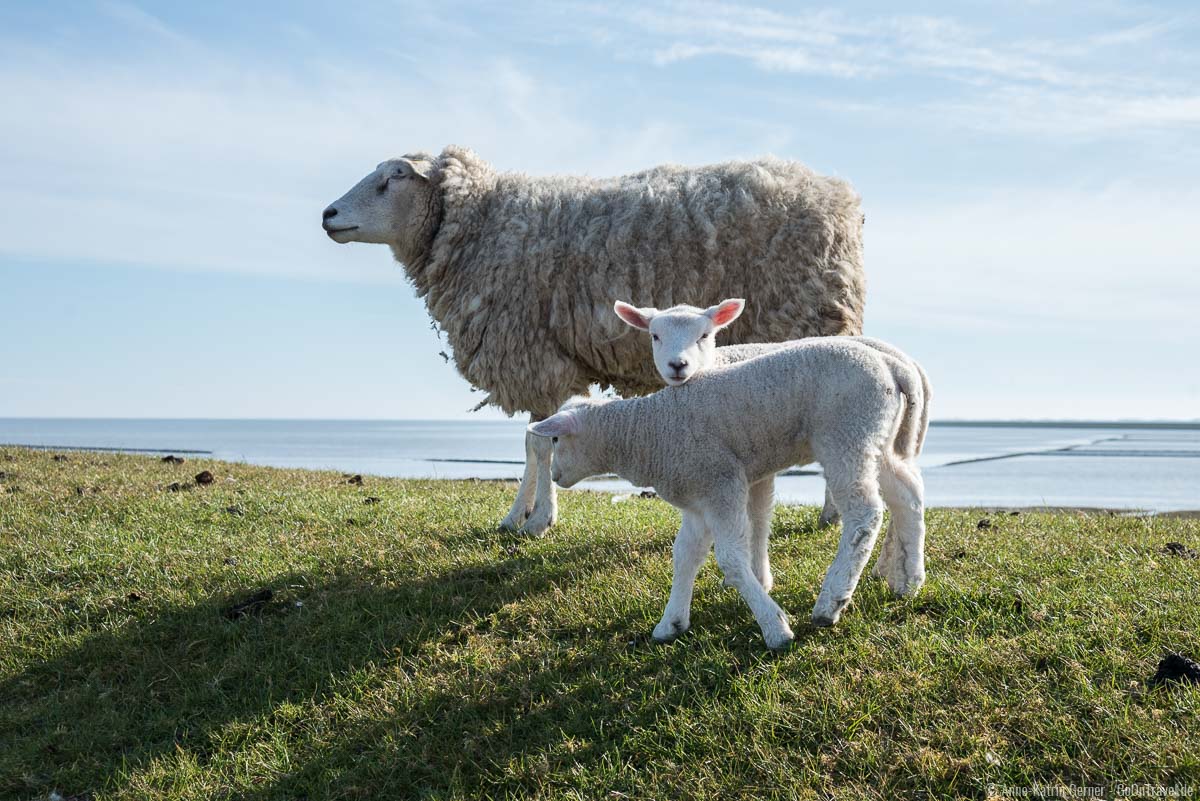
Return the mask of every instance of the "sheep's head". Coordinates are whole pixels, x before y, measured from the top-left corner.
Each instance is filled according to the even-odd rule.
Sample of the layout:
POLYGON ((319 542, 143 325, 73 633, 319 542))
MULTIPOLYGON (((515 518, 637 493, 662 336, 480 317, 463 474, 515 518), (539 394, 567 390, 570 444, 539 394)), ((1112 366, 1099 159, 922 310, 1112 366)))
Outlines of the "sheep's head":
POLYGON ((557 413, 546 419, 528 426, 527 431, 537 436, 553 439, 553 448, 551 462, 553 480, 562 487, 568 488, 589 477, 606 472, 608 467, 587 434, 587 410, 594 404, 586 401, 571 401, 564 405, 557 413))
POLYGON ((615 313, 630 326, 650 333, 655 365, 660 375, 667 384, 674 386, 680 385, 699 372, 711 366, 715 358, 715 334, 734 321, 743 311, 744 299, 728 299, 706 309, 681 304, 662 311, 652 308, 638 308, 618 300, 614 306, 615 313))
POLYGON ((323 211, 323 227, 330 238, 339 243, 359 242, 392 245, 399 255, 407 254, 430 223, 430 211, 436 207, 437 188, 433 184, 435 168, 433 157, 423 154, 413 154, 383 162, 339 199, 323 211))

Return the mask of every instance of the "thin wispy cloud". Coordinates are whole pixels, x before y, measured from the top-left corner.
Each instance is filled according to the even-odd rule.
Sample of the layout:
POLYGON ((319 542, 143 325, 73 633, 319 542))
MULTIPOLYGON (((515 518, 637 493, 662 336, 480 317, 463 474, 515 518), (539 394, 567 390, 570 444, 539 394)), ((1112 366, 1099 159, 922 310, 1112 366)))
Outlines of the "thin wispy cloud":
MULTIPOLYGON (((841 80, 830 91, 855 91, 853 84, 897 80, 942 82, 928 92, 946 95, 949 82, 954 101, 931 103, 902 101, 918 109, 930 108, 951 116, 948 122, 972 126, 980 109, 992 109, 987 121, 992 130, 1002 127, 1009 112, 1014 132, 1043 132, 1064 122, 1063 108, 1080 107, 1088 112, 1071 119, 1065 129, 1074 134, 1109 135, 1148 128, 1192 128, 1200 122, 1191 110, 1200 100, 1195 62, 1168 42, 1169 34, 1197 27, 1192 18, 1155 19, 1100 32, 1051 39, 1008 36, 944 16, 851 13, 837 10, 781 12, 746 4, 687 2, 662 7, 585 5, 574 8, 618 28, 602 37, 624 57, 640 58, 664 68, 700 58, 722 58, 742 61, 769 73, 790 73, 841 80), (1122 57, 1107 62, 1104 56, 1115 53, 1122 57)), ((872 101, 876 107, 903 109, 885 98, 872 101)))

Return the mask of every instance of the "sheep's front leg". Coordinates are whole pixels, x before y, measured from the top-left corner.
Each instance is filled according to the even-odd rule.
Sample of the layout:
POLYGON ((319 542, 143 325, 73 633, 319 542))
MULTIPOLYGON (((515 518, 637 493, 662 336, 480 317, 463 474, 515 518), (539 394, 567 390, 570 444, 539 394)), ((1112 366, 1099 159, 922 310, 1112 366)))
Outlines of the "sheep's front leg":
POLYGON ((523 532, 537 537, 557 521, 557 498, 556 487, 551 476, 551 463, 553 446, 551 438, 533 436, 531 445, 536 461, 536 492, 533 510, 524 526, 523 532))
POLYGON ((846 466, 852 469, 831 478, 830 483, 838 499, 843 521, 843 531, 836 556, 826 575, 812 613, 812 624, 819 626, 830 626, 836 623, 849 603, 870 555, 882 524, 884 504, 879 494, 877 471, 871 459, 864 459, 862 463, 846 466))
MULTIPOLYGON (((499 527, 503 530, 512 531, 518 530, 533 511, 533 499, 536 482, 537 459, 532 442, 537 438, 526 431, 525 438, 525 462, 523 475, 516 497, 508 514, 501 522, 499 527)), ((531 414, 530 423, 538 422, 531 414)))
POLYGON ((747 491, 743 490, 737 502, 721 504, 705 513, 705 522, 713 533, 716 558, 729 584, 735 587, 750 607, 761 629, 767 647, 773 650, 783 650, 795 639, 786 612, 776 604, 754 574, 750 564, 750 548, 751 526, 747 512, 747 491))
POLYGON ((674 570, 670 596, 662 618, 653 631, 652 637, 659 642, 670 642, 687 631, 690 626, 690 609, 696 576, 707 555, 712 543, 712 537, 699 515, 684 511, 682 524, 673 545, 673 560, 674 570))
POLYGON ((769 544, 774 497, 774 475, 750 485, 748 509, 752 532, 751 551, 752 570, 765 591, 769 593, 773 587, 773 577, 770 566, 769 555, 769 544))

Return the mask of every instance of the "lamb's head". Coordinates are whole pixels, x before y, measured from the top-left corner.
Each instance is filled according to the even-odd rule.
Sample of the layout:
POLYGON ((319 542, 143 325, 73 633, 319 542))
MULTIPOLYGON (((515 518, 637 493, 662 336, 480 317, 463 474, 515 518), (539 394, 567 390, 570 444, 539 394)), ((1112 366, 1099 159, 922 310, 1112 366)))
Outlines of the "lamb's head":
POLYGON ((618 300, 614 306, 615 313, 630 326, 650 333, 655 365, 660 375, 667 384, 674 386, 680 385, 699 372, 711 366, 715 358, 715 334, 734 321, 744 310, 744 299, 727 299, 716 305, 703 309, 686 305, 678 305, 662 311, 652 308, 638 308, 618 300))
POLYGON ((574 400, 568 402, 556 413, 546 419, 528 426, 527 430, 535 436, 553 438, 553 451, 551 460, 552 478, 557 485, 568 488, 589 477, 606 472, 609 468, 604 457, 603 449, 594 436, 589 436, 588 414, 603 401, 574 400))
POLYGON ((431 223, 430 213, 438 208, 439 189, 435 184, 435 159, 427 154, 411 154, 384 162, 323 211, 323 227, 330 238, 339 243, 359 242, 392 245, 400 257, 411 253, 431 223))

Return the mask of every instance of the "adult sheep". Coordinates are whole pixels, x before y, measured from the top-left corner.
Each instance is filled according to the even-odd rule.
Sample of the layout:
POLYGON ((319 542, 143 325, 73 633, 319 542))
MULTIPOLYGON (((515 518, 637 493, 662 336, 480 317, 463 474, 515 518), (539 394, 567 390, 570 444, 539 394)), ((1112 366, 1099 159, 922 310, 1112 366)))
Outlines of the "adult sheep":
MULTIPOLYGON (((459 373, 505 413, 528 412, 533 423, 552 415, 571 396, 586 393, 592 383, 628 396, 653 392, 662 384, 640 338, 610 312, 617 298, 642 306, 709 305, 729 296, 747 298, 749 310, 728 329, 727 344, 782 341, 812 336, 861 335, 865 287, 862 263, 862 216, 859 197, 844 180, 820 176, 797 162, 770 158, 692 168, 670 165, 616 178, 540 177, 497 171, 467 148, 448 146, 439 156, 417 153, 385 161, 323 212, 323 226, 333 241, 387 244, 403 267, 434 320, 447 335, 459 373)), ((556 520, 557 506, 546 440, 526 434, 526 465, 516 500, 501 526, 538 535, 556 520)))

